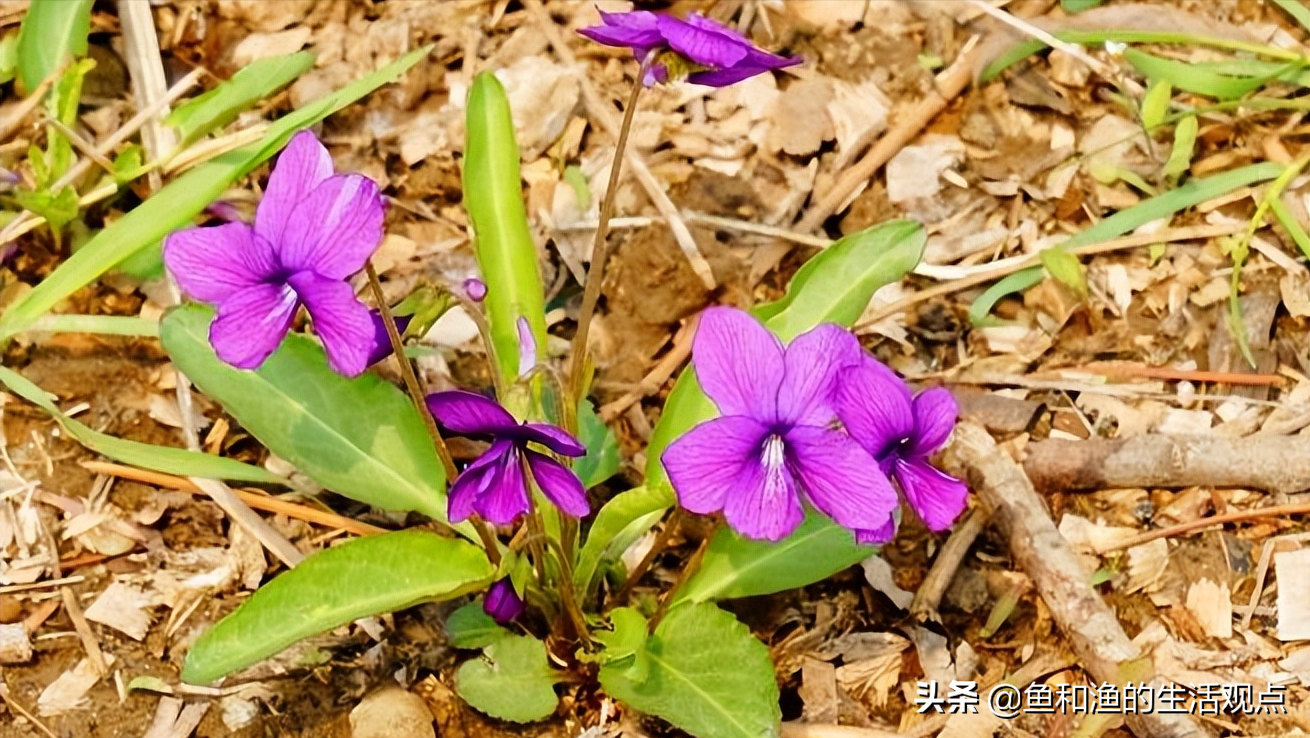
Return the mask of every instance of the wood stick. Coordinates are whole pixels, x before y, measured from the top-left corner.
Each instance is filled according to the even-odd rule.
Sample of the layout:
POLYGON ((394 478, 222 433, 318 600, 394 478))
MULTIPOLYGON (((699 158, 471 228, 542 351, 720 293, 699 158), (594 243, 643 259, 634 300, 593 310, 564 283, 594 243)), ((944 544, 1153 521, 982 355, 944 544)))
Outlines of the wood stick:
POLYGON ((1051 439, 1028 445, 1024 469, 1036 488, 1045 492, 1060 490, 1147 487, 1179 488, 1192 486, 1252 488, 1279 493, 1291 493, 1310 488, 1310 436, 1279 436, 1259 434, 1243 438, 1195 435, 1146 434, 1122 439, 1090 439, 1079 441, 1051 439))
MULTIPOLYGON (((385 529, 332 513, 272 497, 238 489, 236 493, 250 508, 279 514, 329 528, 341 529, 353 534, 362 536, 386 533, 385 529)), ((184 478, 107 462, 95 461, 83 461, 82 466, 94 472, 109 475, 197 495, 203 494, 199 487, 184 478)))
MULTIPOLYGON (((998 447, 986 430, 976 424, 965 422, 958 425, 944 458, 950 471, 965 477, 983 505, 994 511, 994 519, 1008 536, 1013 561, 1030 577, 1057 624, 1066 635, 1079 659, 1079 664, 1098 681, 1119 684, 1127 679, 1149 681, 1154 689, 1163 686, 1164 681, 1153 675, 1154 667, 1122 629, 1113 611, 1091 587, 1091 575, 1059 532, 1022 468, 998 447)), ((1140 738, 1206 738, 1207 733, 1187 715, 1177 714, 1125 715, 1128 728, 1140 738)))

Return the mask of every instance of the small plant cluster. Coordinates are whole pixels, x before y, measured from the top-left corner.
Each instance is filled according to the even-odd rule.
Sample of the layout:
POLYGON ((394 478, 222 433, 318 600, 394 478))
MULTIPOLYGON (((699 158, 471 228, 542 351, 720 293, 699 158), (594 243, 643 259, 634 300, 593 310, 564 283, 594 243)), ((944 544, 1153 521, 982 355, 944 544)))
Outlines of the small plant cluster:
MULTIPOLYGON (((457 672, 458 692, 477 709, 497 718, 532 722, 555 712, 557 682, 596 679, 608 695, 702 737, 775 735, 778 727, 777 689, 766 648, 714 600, 793 588, 828 577, 894 536, 901 499, 933 531, 946 530, 966 506, 967 487, 928 463, 951 434, 958 408, 940 387, 914 394, 896 374, 865 351, 847 328, 876 287, 898 278, 917 261, 924 237, 914 223, 891 223, 846 239, 810 262, 782 301, 748 311, 714 306, 703 312, 693 341, 692 370, 680 379, 647 454, 653 463, 645 486, 616 495, 595 513, 587 491, 614 473, 614 439, 594 415, 583 384, 575 386, 542 359, 542 287, 531 242, 520 237, 522 222, 517 155, 504 94, 494 76, 482 75, 470 92, 464 190, 484 278, 446 291, 443 307, 461 302, 476 318, 497 376, 494 396, 463 388, 422 395, 401 341, 406 329, 421 330, 442 311, 398 321, 385 303, 372 310, 356 295, 350 279, 364 271, 376 297, 382 295, 369 260, 383 238, 384 203, 376 183, 360 175, 335 173, 328 151, 306 130, 294 135, 276 162, 252 225, 240 222, 178 230, 164 239, 163 261, 186 295, 204 304, 177 309, 163 321, 162 338, 178 366, 279 455, 308 460, 307 475, 334 463, 298 445, 297 427, 261 428, 244 375, 316 389, 314 408, 353 396, 356 435, 412 434, 396 453, 413 455, 401 469, 422 469, 411 505, 391 494, 356 496, 384 507, 421 510, 446 530, 407 530, 353 541, 321 553, 274 580, 193 644, 183 678, 206 683, 276 652, 298 638, 383 609, 471 594, 481 596, 449 617, 451 643, 484 652, 457 672), (633 598, 633 588, 669 536, 663 536, 633 571, 624 571, 620 555, 674 509, 709 517, 717 528, 674 586, 654 599, 633 598), (368 406, 371 397, 398 393, 365 370, 392 355, 408 381, 409 401, 386 406, 414 420, 405 426, 368 406), (485 441, 486 451, 460 469, 445 448, 446 433, 485 441), (303 305, 317 340, 289 334, 303 305)), ((697 14, 687 18, 638 11, 601 14, 603 24, 580 32, 597 42, 631 48, 641 63, 639 86, 687 81, 717 87, 801 62, 759 50, 735 32, 697 14)), ((348 496, 368 467, 346 463, 331 487, 348 496)), ((574 346, 570 376, 586 376, 586 342, 574 346)), ((594 260, 587 280, 598 280, 603 258, 594 260)))
MULTIPOLYGON (((519 156, 505 92, 493 74, 478 75, 469 91, 463 169, 465 201, 481 276, 458 285, 423 285, 395 305, 386 302, 370 260, 383 240, 386 205, 377 183, 359 174, 337 172, 327 149, 305 128, 400 73, 425 53, 424 49, 274 124, 264 141, 199 167, 97 236, 58 273, 6 314, 14 331, 25 329, 91 264, 117 264, 163 238, 157 257, 191 302, 168 311, 157 330, 174 365, 264 445, 324 488, 385 510, 420 512, 432 524, 356 539, 317 553, 273 579, 190 646, 182 676, 188 683, 207 684, 277 653, 298 640, 367 616, 428 602, 470 597, 446 622, 451 645, 481 653, 458 668, 456 687, 472 706, 493 717, 526 723, 555 713, 558 683, 582 684, 703 738, 756 738, 779 731, 778 690, 767 648, 716 601, 776 592, 817 582, 867 557, 894 535, 903 507, 934 531, 946 530, 967 506, 967 487, 929 463, 955 426, 957 407, 945 389, 912 390, 863 348, 849 329, 879 287, 899 279, 919 262, 926 237, 918 223, 895 220, 849 236, 821 252, 797 273, 783 299, 746 310, 711 306, 700 316, 689 369, 678 379, 648 446, 645 484, 601 500, 593 491, 618 471, 618 443, 590 405, 587 334, 602 282, 608 225, 633 112, 643 87, 683 82, 720 87, 802 62, 767 52, 712 19, 639 12, 601 14, 601 24, 580 32, 598 43, 629 48, 641 64, 621 130, 567 368, 545 359, 545 297, 522 200, 519 156), (457 304, 479 325, 494 380, 494 389, 423 390, 404 344, 457 304), (637 586, 685 518, 706 516, 712 531, 673 585, 651 596, 637 586), (278 155, 251 224, 216 202, 223 188, 278 155), (468 464, 456 464, 445 443, 450 434, 482 442, 486 449, 468 464), (405 383, 403 392, 369 367, 393 359, 405 383), (642 562, 627 568, 624 553, 653 538, 642 562), (223 224, 181 228, 206 208, 223 224), (296 330, 304 307, 311 331, 296 330)), ((59 415, 73 434, 127 461, 178 473, 262 482, 284 481, 249 465, 192 452, 148 455, 137 443, 106 444, 95 432, 59 415)), ((174 115, 185 140, 193 141, 231 117, 239 106, 226 86, 174 115)), ((5 384, 32 399, 42 394, 12 371, 0 370, 5 384)), ((287 70, 260 70, 285 82, 313 62, 301 56, 287 70)), ((58 227, 58 210, 45 202, 44 217, 58 227)))

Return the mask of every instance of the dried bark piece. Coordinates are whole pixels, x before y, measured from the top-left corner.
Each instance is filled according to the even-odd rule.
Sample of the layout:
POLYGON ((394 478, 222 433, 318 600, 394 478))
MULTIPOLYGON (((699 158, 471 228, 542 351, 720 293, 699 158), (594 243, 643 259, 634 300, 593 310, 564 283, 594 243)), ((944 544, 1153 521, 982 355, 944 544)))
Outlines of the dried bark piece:
POLYGON ((0 625, 0 664, 13 664, 24 663, 30 660, 32 656, 32 646, 25 628, 21 623, 0 625))
POLYGON ((1179 488, 1193 486, 1249 488, 1279 493, 1291 493, 1310 488, 1310 436, 1274 437, 1263 435, 1241 438, 1210 436, 1148 434, 1126 439, 1092 439, 1080 441, 1053 439, 1029 444, 1023 468, 1036 488, 1045 492, 1085 489, 1145 487, 1179 488))
MULTIPOLYGON (((1091 584, 1091 572, 1085 568, 1059 532, 1022 468, 1013 459, 1000 451, 988 432, 976 424, 965 422, 957 426, 952 444, 943 456, 950 469, 964 477, 1009 538, 1012 557, 1033 582, 1061 630, 1067 635, 1082 667, 1098 681, 1120 683, 1127 679, 1151 681, 1154 687, 1164 686, 1163 680, 1141 672, 1155 671, 1122 629, 1112 609, 1098 596, 1091 584)), ((1187 715, 1171 714, 1125 715, 1131 732, 1143 738, 1204 738, 1207 734, 1187 715)))

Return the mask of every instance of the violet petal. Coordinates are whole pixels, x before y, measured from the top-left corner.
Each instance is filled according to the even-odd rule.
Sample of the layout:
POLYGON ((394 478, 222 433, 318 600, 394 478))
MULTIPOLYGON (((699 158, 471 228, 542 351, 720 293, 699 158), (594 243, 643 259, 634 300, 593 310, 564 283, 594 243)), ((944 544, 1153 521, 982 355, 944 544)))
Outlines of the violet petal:
POLYGON ((537 452, 526 451, 526 457, 533 476, 543 495, 548 499, 562 512, 574 518, 584 518, 590 510, 583 484, 574 472, 557 461, 537 452))
POLYGON ((296 206, 287 220, 279 251, 283 265, 293 271, 310 270, 331 279, 345 279, 361 269, 380 244, 383 236, 382 226, 385 209, 377 184, 362 175, 348 174, 329 177, 312 190, 306 198, 296 206))
POLYGON ((783 347, 780 341, 754 318, 744 311, 725 307, 710 307, 702 313, 693 342, 693 363, 698 380, 705 393, 725 416, 740 415, 772 420, 776 410, 776 393, 784 374, 783 347))
POLYGON ((896 530, 896 523, 894 519, 889 519, 884 525, 876 529, 869 530, 865 529, 855 531, 855 536, 857 544, 864 545, 883 545, 890 541, 894 538, 896 530))
POLYGON ((922 459, 897 461, 893 472, 912 509, 917 513, 931 531, 938 532, 948 529, 964 510, 967 504, 968 487, 963 482, 940 471, 922 459))
POLYGON ((507 441, 498 441, 479 457, 466 467, 452 483, 448 497, 448 517, 452 523, 460 522, 470 517, 475 511, 475 506, 480 496, 484 494, 494 475, 503 456, 513 450, 513 444, 507 441))
POLYGON ((702 16, 694 14, 685 19, 667 15, 657 16, 658 30, 672 49, 696 64, 717 68, 731 67, 744 60, 751 45, 749 41, 737 33, 702 16))
POLYGON ((611 46, 632 48, 639 58, 644 57, 649 50, 665 44, 659 28, 657 14, 647 11, 634 11, 623 13, 611 13, 599 11, 603 25, 579 29, 578 33, 598 43, 611 46))
POLYGON ((585 455, 586 451, 585 446, 570 434, 562 429, 552 425, 541 423, 525 423, 518 431, 511 434, 518 438, 542 444, 557 454, 570 457, 579 457, 585 455))
POLYGON ((374 337, 374 329, 369 309, 357 298, 349 283, 336 279, 330 279, 311 272, 301 272, 290 276, 288 282, 305 304, 327 355, 329 365, 338 373, 348 377, 355 377, 366 369, 374 337))
POLYGON ((495 525, 508 525, 530 509, 529 489, 519 450, 516 446, 511 445, 508 451, 499 454, 490 476, 487 480, 484 492, 479 495, 475 503, 475 508, 483 518, 495 525))
POLYGON ((835 415, 832 405, 835 381, 844 368, 862 360, 862 350, 856 338, 847 330, 835 324, 822 324, 799 336, 786 347, 784 361, 785 373, 777 394, 778 420, 787 424, 824 425, 833 420, 835 415))
MULTIPOLYGON (((384 322, 379 312, 375 310, 369 312, 373 328, 373 336, 367 359, 367 365, 371 366, 390 356, 393 352, 391 341, 384 322)), ((411 315, 399 316, 393 315, 398 331, 402 336, 415 316, 411 315)))
POLYGON ((713 513, 723 508, 728 497, 738 493, 738 479, 743 464, 757 464, 762 444, 769 431, 767 426, 751 418, 742 416, 725 416, 701 423, 671 443, 660 457, 681 505, 691 512, 699 514, 713 513))
POLYGON ((745 538, 778 541, 792 533, 805 517, 799 489, 788 465, 786 444, 780 436, 770 435, 764 441, 757 455, 739 466, 739 471, 733 489, 727 494, 724 507, 724 517, 728 525, 745 538))
POLYGON ((815 507, 842 526, 855 530, 880 528, 891 516, 898 503, 898 497, 889 480, 872 457, 846 434, 825 428, 810 426, 796 426, 786 434, 790 462, 805 492, 815 507))
POLYGON ((949 391, 943 387, 934 387, 923 391, 914 398, 912 406, 915 423, 915 430, 911 455, 925 456, 936 452, 946 444, 958 418, 958 405, 949 391))
POLYGON ((495 401, 479 394, 464 390, 449 390, 426 395, 426 405, 435 418, 446 428, 457 433, 473 435, 491 434, 496 435, 517 430, 519 424, 511 414, 495 401))
POLYGON ((900 443, 913 433, 914 427, 910 392, 902 380, 884 365, 868 357, 864 362, 845 371, 835 392, 834 406, 841 421, 850 435, 867 451, 879 459, 897 451, 900 443))
POLYGON ((247 224, 234 222, 217 226, 189 228, 175 232, 164 238, 162 250, 163 261, 184 292, 194 299, 212 303, 221 302, 237 291, 271 279, 278 269, 276 257, 271 246, 257 235, 247 224))
POLYGON ((243 369, 255 369, 277 349, 289 330, 299 303, 295 292, 286 285, 265 283, 246 287, 229 295, 218 305, 217 316, 210 326, 210 342, 219 358, 230 365, 243 369))
POLYGON ((720 88, 728 86, 749 78, 772 70, 796 65, 804 60, 800 57, 778 57, 782 63, 763 65, 742 63, 732 67, 700 72, 694 72, 688 75, 686 79, 688 83, 720 88))
POLYGON ((270 243, 277 243, 281 241, 289 219, 296 206, 307 198, 312 190, 333 174, 333 164, 328 152, 312 132, 302 131, 294 135, 278 157, 266 187, 263 198, 257 207, 255 219, 255 230, 270 243))

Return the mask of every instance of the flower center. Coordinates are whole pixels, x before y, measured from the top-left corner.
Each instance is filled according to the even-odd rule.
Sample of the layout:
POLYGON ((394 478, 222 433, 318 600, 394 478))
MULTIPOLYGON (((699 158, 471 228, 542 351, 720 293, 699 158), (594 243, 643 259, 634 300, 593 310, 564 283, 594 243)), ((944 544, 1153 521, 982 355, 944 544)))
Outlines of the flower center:
POLYGON ((764 442, 761 457, 762 464, 771 471, 778 470, 783 466, 785 459, 785 447, 784 442, 781 436, 777 434, 771 434, 764 442))

